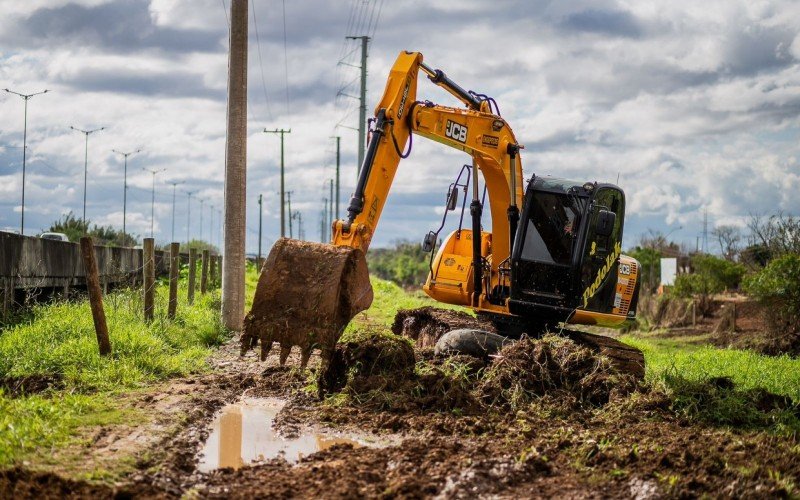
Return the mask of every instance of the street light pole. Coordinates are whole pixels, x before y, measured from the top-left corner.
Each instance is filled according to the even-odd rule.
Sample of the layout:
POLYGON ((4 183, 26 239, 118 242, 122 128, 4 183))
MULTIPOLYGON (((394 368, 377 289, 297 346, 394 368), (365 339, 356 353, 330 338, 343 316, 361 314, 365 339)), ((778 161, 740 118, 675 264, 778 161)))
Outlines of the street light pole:
POLYGON ((22 98, 24 102, 24 121, 23 144, 23 159, 22 182, 21 218, 20 235, 24 235, 24 220, 25 198, 26 159, 26 155, 27 149, 26 145, 27 139, 27 111, 28 101, 34 96, 50 92, 46 89, 40 92, 31 94, 22 94, 6 88, 5 91, 9 93, 14 94, 22 98))
POLYGON ((126 216, 127 194, 127 165, 128 157, 134 154, 141 152, 141 148, 134 151, 125 153, 126 152, 121 152, 115 149, 111 151, 124 157, 124 181, 123 204, 123 244, 125 243, 126 233, 126 216))
POLYGON ((176 201, 176 186, 183 183, 183 181, 180 182, 174 181, 168 183, 173 186, 172 212, 171 236, 171 242, 175 242, 175 223, 176 201))
POLYGON ((152 190, 151 213, 151 238, 155 237, 154 236, 154 212, 155 190, 155 178, 156 174, 165 171, 166 169, 153 170, 151 169, 143 168, 141 169, 152 174, 152 190))
POLYGON ((87 191, 88 169, 88 139, 90 134, 104 130, 105 127, 89 130, 85 130, 70 126, 72 130, 85 134, 85 154, 84 177, 83 209, 82 221, 85 233, 88 229, 86 221, 86 209, 87 191))
POLYGON ((191 196, 198 191, 187 191, 186 194, 188 195, 187 212, 187 248, 188 248, 190 240, 191 215, 191 196))

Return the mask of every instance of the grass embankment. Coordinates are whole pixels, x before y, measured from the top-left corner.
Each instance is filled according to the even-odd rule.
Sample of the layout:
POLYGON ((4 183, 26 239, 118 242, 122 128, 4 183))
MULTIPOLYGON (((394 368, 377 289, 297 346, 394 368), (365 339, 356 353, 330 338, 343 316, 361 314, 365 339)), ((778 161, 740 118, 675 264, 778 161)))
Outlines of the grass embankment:
POLYGON ((90 309, 86 300, 35 306, 31 312, 30 320, 0 332, 0 377, 6 389, 0 388, 0 467, 25 459, 35 452, 46 456, 47 450, 74 441, 79 427, 120 422, 137 417, 120 406, 112 397, 123 391, 137 390, 166 379, 203 371, 212 346, 220 344, 227 337, 219 321, 219 292, 215 290, 203 296, 196 292, 194 305, 186 304, 187 288, 184 281, 179 288, 179 302, 176 320, 166 318, 168 286, 162 281, 156 287, 156 317, 150 324, 143 321, 141 290, 115 291, 103 298, 112 347, 112 355, 104 358, 99 355, 90 309), (39 394, 11 394, 8 387, 26 387, 27 380, 47 380, 53 386, 39 394))

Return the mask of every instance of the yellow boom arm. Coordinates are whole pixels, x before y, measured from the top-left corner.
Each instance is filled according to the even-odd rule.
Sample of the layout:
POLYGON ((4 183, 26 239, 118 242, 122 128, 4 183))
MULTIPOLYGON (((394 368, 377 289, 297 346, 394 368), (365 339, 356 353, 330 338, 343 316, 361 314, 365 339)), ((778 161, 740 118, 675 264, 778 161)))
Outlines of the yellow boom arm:
POLYGON ((356 189, 349 205, 347 219, 333 222, 332 243, 338 246, 347 246, 367 251, 391 187, 400 160, 407 155, 402 150, 413 133, 463 151, 472 156, 475 168, 482 173, 488 192, 493 231, 492 246, 492 268, 496 272, 498 264, 509 256, 511 239, 515 230, 520 206, 523 200, 522 169, 518 153, 520 148, 511 129, 503 119, 491 112, 488 102, 477 98, 449 80, 441 71, 432 69, 424 64, 422 54, 415 52, 401 52, 390 73, 384 93, 375 111, 375 124, 356 189), (420 69, 427 74, 431 81, 447 90, 467 105, 467 109, 459 109, 416 101, 418 73, 420 69))

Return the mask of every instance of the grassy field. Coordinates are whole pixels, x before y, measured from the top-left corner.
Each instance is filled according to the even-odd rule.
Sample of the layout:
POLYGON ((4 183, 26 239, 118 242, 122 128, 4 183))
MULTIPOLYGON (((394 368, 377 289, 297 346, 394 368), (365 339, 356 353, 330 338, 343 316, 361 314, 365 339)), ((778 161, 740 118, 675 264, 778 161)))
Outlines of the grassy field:
POLYGON ((89 304, 86 300, 35 306, 28 320, 0 332, 0 377, 6 386, 43 378, 52 381, 58 389, 14 398, 0 387, 0 465, 9 464, 34 451, 42 452, 71 440, 78 427, 116 422, 132 416, 114 405, 114 395, 122 391, 139 389, 168 378, 198 373, 207 369, 206 360, 214 347, 227 338, 219 320, 219 291, 202 296, 197 292, 193 306, 186 304, 186 285, 180 287, 176 320, 166 319, 168 286, 160 282, 156 292, 156 317, 152 323, 143 322, 141 292, 129 290, 114 292, 105 297, 105 308, 112 346, 112 356, 99 356, 89 304))
MULTIPOLYGON (((36 377, 46 377, 57 382, 56 388, 37 394, 18 396, 0 391, 0 466, 8 465, 74 441, 78 430, 90 426, 126 421, 137 418, 124 408, 115 396, 125 391, 142 390, 157 382, 208 370, 207 359, 228 335, 219 323, 219 291, 197 296, 194 305, 187 305, 185 284, 181 286, 177 320, 166 319, 167 286, 162 282, 158 286, 156 319, 148 324, 142 320, 140 291, 117 291, 104 298, 114 354, 108 358, 99 357, 88 302, 82 301, 36 306, 25 322, 0 331, 0 378, 6 386, 10 381, 36 377)), ((755 411, 755 406, 764 390, 800 401, 800 360, 786 357, 769 357, 745 351, 686 344, 667 339, 627 335, 622 340, 641 349, 645 353, 648 380, 652 387, 662 387, 673 395, 675 410, 693 420, 786 433, 800 433, 800 422, 795 415, 796 407, 785 410, 755 411), (715 377, 730 377, 736 388, 717 389, 708 382, 715 377)), ((350 331, 364 325, 389 327, 398 309, 438 305, 420 291, 409 293, 391 282, 372 278, 375 296, 372 307, 363 313, 348 327, 350 331)), ((251 304, 258 276, 251 266, 246 279, 247 304, 251 304)))

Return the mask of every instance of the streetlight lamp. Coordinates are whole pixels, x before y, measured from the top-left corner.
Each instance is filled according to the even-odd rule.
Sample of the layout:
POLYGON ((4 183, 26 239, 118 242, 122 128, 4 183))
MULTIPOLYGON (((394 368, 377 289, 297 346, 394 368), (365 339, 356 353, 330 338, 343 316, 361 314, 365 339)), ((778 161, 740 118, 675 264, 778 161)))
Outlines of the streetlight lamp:
POLYGON ((127 194, 127 165, 128 157, 134 154, 141 152, 141 148, 134 151, 125 153, 112 148, 112 152, 124 156, 124 181, 123 204, 123 245, 125 244, 126 234, 126 216, 127 194))
POLYGON ((20 235, 24 235, 24 220, 25 198, 25 188, 26 166, 26 155, 27 147, 26 149, 27 133, 27 111, 28 101, 34 96, 50 92, 46 89, 40 92, 29 94, 24 94, 13 91, 7 88, 3 89, 9 93, 14 94, 20 97, 24 100, 24 122, 23 145, 23 158, 22 181, 22 194, 21 217, 20 235))
POLYGON ((89 130, 84 130, 71 126, 69 127, 73 130, 85 134, 85 154, 84 177, 83 209, 82 223, 84 227, 84 231, 88 231, 88 227, 86 223, 86 209, 87 189, 88 167, 88 139, 90 134, 103 130, 105 127, 89 130))
POLYGON ((167 169, 151 170, 153 169, 142 168, 142 170, 148 172, 152 174, 152 190, 151 213, 151 238, 155 237, 154 236, 154 210, 155 188, 155 175, 166 170, 167 169))

